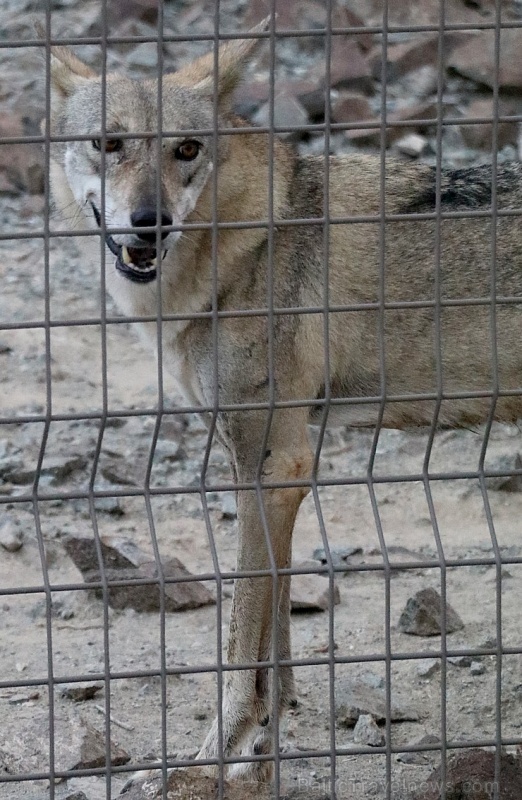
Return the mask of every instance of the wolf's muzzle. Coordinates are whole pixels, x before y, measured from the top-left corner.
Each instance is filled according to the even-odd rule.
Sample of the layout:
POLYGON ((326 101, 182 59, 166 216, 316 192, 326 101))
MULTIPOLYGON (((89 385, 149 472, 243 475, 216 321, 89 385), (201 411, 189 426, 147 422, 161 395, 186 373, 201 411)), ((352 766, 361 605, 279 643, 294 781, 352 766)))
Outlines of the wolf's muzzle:
MULTIPOLYGON (((111 235, 106 234, 105 239, 107 246, 116 257, 115 265, 119 272, 132 281, 142 283, 152 282, 157 276, 157 251, 155 247, 142 245, 131 247, 118 244, 111 235)), ((101 214, 91 200, 94 217, 99 227, 101 227, 101 214)), ((139 236, 146 241, 156 241, 156 234, 152 232, 147 232, 139 236)), ((151 227, 156 224, 156 216, 150 226, 150 219, 137 224, 146 227, 151 227)), ((165 222, 162 214, 162 225, 168 225, 173 222, 170 217, 165 222)), ((165 257, 167 250, 162 251, 161 259, 165 257)), ((132 217, 131 222, 135 226, 135 222, 132 217)), ((162 238, 169 234, 162 233, 162 238)))

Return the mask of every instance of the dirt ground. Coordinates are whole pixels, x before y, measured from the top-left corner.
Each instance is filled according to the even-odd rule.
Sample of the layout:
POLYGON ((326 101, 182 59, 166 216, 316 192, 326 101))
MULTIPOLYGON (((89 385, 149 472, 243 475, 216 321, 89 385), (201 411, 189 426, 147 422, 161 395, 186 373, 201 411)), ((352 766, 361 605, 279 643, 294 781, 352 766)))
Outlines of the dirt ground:
MULTIPOLYGON (((465 565, 466 560, 495 557, 483 500, 477 480, 463 479, 430 483, 444 558, 464 562, 447 568, 447 598, 463 619, 464 629, 447 637, 451 651, 491 645, 500 613, 503 646, 520 650, 520 599, 522 588, 520 525, 522 493, 488 492, 496 539, 504 560, 499 587, 495 565, 465 565)), ((7 686, 20 680, 46 680, 48 665, 48 638, 41 557, 37 542, 34 510, 29 502, 3 504, 2 515, 23 528, 24 544, 16 553, 0 550, 0 584, 2 588, 0 742, 7 771, 18 774, 47 769, 47 756, 32 733, 39 721, 48 719, 47 688, 7 686)), ((106 646, 112 672, 160 669, 160 615, 109 610, 105 632, 103 603, 78 590, 53 592, 55 608, 50 628, 55 681, 80 674, 103 674, 106 646)), ((292 638, 295 658, 324 657, 324 665, 297 667, 299 705, 280 726, 283 753, 330 747, 333 724, 337 748, 351 748, 354 730, 335 726, 329 700, 328 613, 292 614, 292 638)), ((51 400, 55 414, 80 416, 102 409, 102 342, 99 325, 51 328, 50 337, 51 400)), ((382 570, 337 573, 341 600, 333 615, 336 660, 384 654, 386 581, 382 570)), ((45 330, 38 328, 3 330, 0 338, 2 418, 40 416, 46 408, 45 330)), ((391 562, 437 559, 437 548, 422 482, 376 483, 378 517, 391 562)), ((140 677, 110 681, 111 735, 137 763, 162 754, 160 678, 140 677)), ((499 666, 493 655, 482 657, 483 675, 449 663, 446 688, 447 734, 449 741, 493 739, 496 729, 495 693, 499 666)), ((157 397, 157 371, 153 360, 126 323, 107 326, 108 407, 122 412, 153 408, 157 397)), ((349 561, 351 565, 384 563, 367 485, 321 487, 318 493, 330 547, 360 546, 363 552, 349 561)), ((178 556, 194 574, 212 571, 211 549, 198 493, 155 496, 152 519, 161 554, 178 556)), ((2 242, 0 311, 2 320, 13 323, 44 320, 45 274, 41 239, 2 242)), ((216 707, 216 683, 212 673, 173 675, 167 680, 166 751, 182 757, 197 751, 216 707)), ((92 318, 99 314, 101 299, 96 268, 82 260, 82 244, 71 239, 52 239, 49 262, 50 307, 52 320, 92 318)), ((120 417, 121 423, 106 428, 96 486, 122 493, 128 485, 141 486, 155 422, 153 415, 120 417)), ((392 662, 392 698, 417 710, 419 721, 391 724, 394 749, 441 731, 441 673, 419 676, 417 659, 392 662)), ((152 486, 198 486, 207 435, 198 419, 169 416, 163 427, 152 473, 152 486), (176 460, 161 457, 162 441, 179 442, 176 460)), ((79 583, 80 575, 62 546, 66 533, 93 533, 87 500, 54 499, 37 503, 37 516, 46 550, 46 576, 52 586, 79 583)), ((216 658, 216 610, 214 606, 165 617, 166 666, 211 664, 216 658)), ((44 476, 39 490, 56 495, 87 487, 98 433, 98 421, 86 418, 51 423, 44 458, 83 456, 85 464, 55 485, 44 476)), ((401 633, 396 626, 406 600, 420 588, 441 586, 441 570, 433 567, 393 570, 389 585, 392 653, 440 650, 440 638, 422 639, 401 633)), ((322 461, 322 478, 365 477, 373 433, 338 429, 327 434, 322 461)), ((419 475, 426 449, 427 432, 383 431, 379 439, 375 475, 419 475)), ((338 797, 365 798, 384 795, 386 756, 347 754, 337 757, 338 797)), ((430 468, 433 472, 477 470, 484 431, 442 431, 436 436, 430 468)), ((126 535, 152 554, 151 533, 143 498, 121 497, 117 514, 110 504, 95 514, 99 532, 126 535)), ((33 471, 44 433, 43 421, 1 425, 0 469, 16 461, 33 471)), ((520 739, 521 655, 507 654, 501 662, 501 729, 504 740, 520 739)), ((210 520, 221 570, 234 569, 237 523, 223 517, 221 496, 209 491, 210 520)), ((281 762, 283 786, 316 786, 330 775, 330 759, 294 758, 281 762)), ((323 541, 312 496, 304 501, 295 532, 294 561, 308 560, 323 541)), ((371 686, 383 685, 384 662, 370 661, 334 665, 336 703, 356 678, 371 686)), ((61 697, 57 685, 54 700, 59 738, 60 721, 75 716, 104 731, 104 693, 79 705, 61 697)), ((42 223, 30 199, 1 198, 0 212, 4 229, 37 231, 42 223)), ((485 466, 495 469, 521 448, 519 428, 494 424, 485 466)), ((419 785, 439 759, 431 752, 424 764, 411 766, 390 758, 396 797, 419 785)), ((40 800, 49 794, 44 781, 3 783, 0 793, 5 798, 40 800)), ((59 798, 76 788, 95 800, 107 797, 106 781, 88 776, 55 787, 59 798)), ((211 449, 208 483, 229 481, 225 460, 218 448, 211 449)), ((3 482, 4 498, 31 497, 31 486, 3 482)), ((224 642, 232 587, 226 583, 222 601, 224 642)), ((109 794, 117 795, 127 775, 113 774, 109 794)), ((168 376, 164 376, 167 406, 177 403, 168 376)), ((116 313, 107 300, 110 319, 116 313)))

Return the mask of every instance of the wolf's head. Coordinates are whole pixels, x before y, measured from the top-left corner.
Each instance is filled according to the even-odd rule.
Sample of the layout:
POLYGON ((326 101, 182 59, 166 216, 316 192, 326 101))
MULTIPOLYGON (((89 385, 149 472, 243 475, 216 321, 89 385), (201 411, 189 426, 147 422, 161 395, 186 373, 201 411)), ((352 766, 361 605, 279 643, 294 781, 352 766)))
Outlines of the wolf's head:
MULTIPOLYGON (((215 54, 211 52, 174 73, 163 76, 160 86, 157 80, 132 80, 117 74, 97 75, 66 47, 51 47, 51 107, 50 130, 52 135, 84 138, 53 144, 52 157, 69 194, 92 226, 103 226, 112 232, 106 236, 106 243, 116 258, 117 271, 135 283, 148 283, 156 277, 159 240, 163 257, 181 235, 180 231, 171 229, 183 223, 194 209, 215 167, 227 158, 229 136, 218 137, 216 151, 212 132, 217 125, 224 129, 229 123, 232 93, 242 77, 246 63, 253 57, 261 39, 232 40, 221 46, 217 54, 217 84, 214 78, 215 54)), ((53 189, 58 205, 67 208, 71 201, 66 198, 60 203, 60 190, 53 170, 53 189)), ((266 29, 266 20, 249 33, 256 34, 266 29)))

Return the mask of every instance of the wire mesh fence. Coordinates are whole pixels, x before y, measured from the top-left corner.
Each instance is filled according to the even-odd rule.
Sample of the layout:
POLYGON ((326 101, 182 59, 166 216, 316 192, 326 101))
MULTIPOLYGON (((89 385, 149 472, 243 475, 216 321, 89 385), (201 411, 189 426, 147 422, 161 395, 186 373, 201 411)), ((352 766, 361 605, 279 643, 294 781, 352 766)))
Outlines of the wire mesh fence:
POLYGON ((15 70, 29 50, 42 118, 41 130, 0 129, 2 147, 43 149, 43 201, 39 207, 3 184, 1 245, 4 257, 0 357, 4 358, 0 453, 2 645, 0 690, 4 722, 0 792, 11 798, 117 797, 217 796, 439 798, 516 796, 520 788, 520 563, 519 352, 521 171, 516 147, 520 112, 511 54, 521 35, 517 4, 498 1, 477 9, 438 0, 415 21, 401 4, 257 3, 188 4, 97 0, 81 8, 83 28, 58 5, 47 1, 36 22, 14 16, 0 45, 15 70), (428 83, 429 104, 401 104, 400 93, 412 92, 411 74, 428 83), (488 50, 488 64, 463 68, 465 47, 488 50), (482 93, 472 114, 462 107, 473 81, 482 93), (475 130, 457 154, 454 137, 475 130), (130 78, 112 71, 125 64, 130 78))

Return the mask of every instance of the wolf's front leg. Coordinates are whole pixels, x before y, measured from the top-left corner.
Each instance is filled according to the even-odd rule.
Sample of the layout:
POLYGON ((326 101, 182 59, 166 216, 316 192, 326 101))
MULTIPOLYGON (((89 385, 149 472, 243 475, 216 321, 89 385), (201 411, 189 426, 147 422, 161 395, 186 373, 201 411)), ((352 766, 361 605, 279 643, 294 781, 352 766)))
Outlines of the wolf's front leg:
MULTIPOLYGON (((262 476, 258 489, 239 491, 238 496, 238 512, 239 534, 237 572, 265 570, 271 573, 267 576, 236 578, 230 625, 228 660, 231 664, 246 664, 278 658, 290 659, 289 610, 289 579, 277 574, 277 570, 288 567, 291 562, 291 544, 293 527, 300 504, 308 489, 302 486, 285 488, 263 488, 263 484, 296 481, 309 479, 312 461, 307 441, 305 421, 294 408, 291 423, 281 411, 273 422, 263 462, 262 476), (272 641, 273 627, 272 621, 274 604, 278 610, 277 643, 272 641)), ((270 670, 263 668, 226 671, 221 724, 221 751, 218 719, 215 720, 198 756, 202 759, 230 756, 249 733, 251 737, 245 753, 273 753, 271 714, 270 670)), ((250 425, 249 436, 234 436, 235 467, 239 483, 255 483, 258 474, 255 449, 250 425), (243 457, 236 442, 249 442, 251 451, 243 457)), ((271 762, 250 762, 233 768, 230 775, 250 780, 269 779, 271 762)), ((293 673, 288 667, 279 669, 279 708, 294 701, 293 673)))

